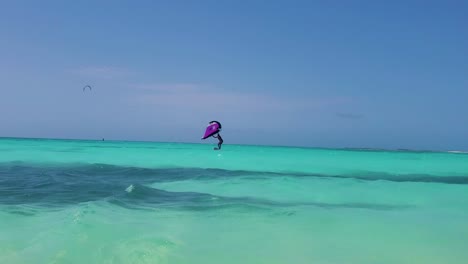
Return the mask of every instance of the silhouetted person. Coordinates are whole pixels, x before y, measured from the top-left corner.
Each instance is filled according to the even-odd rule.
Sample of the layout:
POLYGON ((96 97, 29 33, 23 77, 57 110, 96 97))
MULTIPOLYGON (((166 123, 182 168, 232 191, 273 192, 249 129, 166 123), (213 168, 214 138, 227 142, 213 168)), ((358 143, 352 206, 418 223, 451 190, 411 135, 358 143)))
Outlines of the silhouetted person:
POLYGON ((215 148, 215 150, 220 150, 221 148, 222 143, 223 145, 223 140, 220 134, 218 133, 214 135, 213 136, 213 137, 218 139, 218 148, 215 148))

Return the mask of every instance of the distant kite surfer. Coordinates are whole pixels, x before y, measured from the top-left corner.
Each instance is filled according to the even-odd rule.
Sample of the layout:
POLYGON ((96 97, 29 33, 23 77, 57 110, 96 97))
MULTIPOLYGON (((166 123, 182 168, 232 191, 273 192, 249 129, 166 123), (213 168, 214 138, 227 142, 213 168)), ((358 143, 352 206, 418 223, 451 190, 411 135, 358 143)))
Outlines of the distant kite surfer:
POLYGON ((201 139, 207 139, 205 138, 213 137, 218 139, 218 147, 216 148, 213 149, 215 150, 220 150, 223 143, 223 140, 220 134, 219 133, 221 130, 221 124, 217 121, 211 121, 207 127, 203 138, 201 139))

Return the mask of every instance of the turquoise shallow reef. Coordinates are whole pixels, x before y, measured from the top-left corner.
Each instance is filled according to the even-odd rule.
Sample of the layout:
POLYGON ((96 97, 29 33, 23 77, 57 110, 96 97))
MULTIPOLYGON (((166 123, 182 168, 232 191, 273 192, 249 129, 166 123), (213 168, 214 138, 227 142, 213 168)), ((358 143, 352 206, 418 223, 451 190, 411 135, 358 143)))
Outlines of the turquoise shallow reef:
POLYGON ((327 263, 425 263, 466 263, 468 256, 468 154, 459 153, 369 150, 350 150, 226 145, 222 151, 213 151, 213 146, 200 144, 24 139, 0 138, 0 263, 253 263, 327 263))

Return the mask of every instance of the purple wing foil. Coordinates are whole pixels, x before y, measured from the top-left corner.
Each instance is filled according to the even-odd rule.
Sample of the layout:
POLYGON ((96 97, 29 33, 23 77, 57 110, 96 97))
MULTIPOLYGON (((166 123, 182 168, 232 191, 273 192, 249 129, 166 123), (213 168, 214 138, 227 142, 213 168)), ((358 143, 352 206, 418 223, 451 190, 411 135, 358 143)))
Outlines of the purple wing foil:
POLYGON ((209 124, 206 129, 205 133, 202 139, 206 139, 206 138, 210 137, 219 132, 219 124, 215 122, 210 124, 209 124))

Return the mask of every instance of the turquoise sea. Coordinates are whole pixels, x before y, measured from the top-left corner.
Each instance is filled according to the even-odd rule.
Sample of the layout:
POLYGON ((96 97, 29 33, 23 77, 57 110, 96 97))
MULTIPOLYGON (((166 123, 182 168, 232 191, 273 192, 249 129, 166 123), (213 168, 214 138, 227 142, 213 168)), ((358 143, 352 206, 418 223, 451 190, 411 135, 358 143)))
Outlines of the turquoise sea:
POLYGON ((0 263, 186 263, 215 264, 244 263, 260 264, 289 263, 299 264, 321 263, 325 264, 346 263, 409 263, 468 263, 468 154, 458 153, 371 150, 352 150, 226 145, 219 151, 213 151, 214 144, 199 144, 23 139, 0 138, 0 263))

